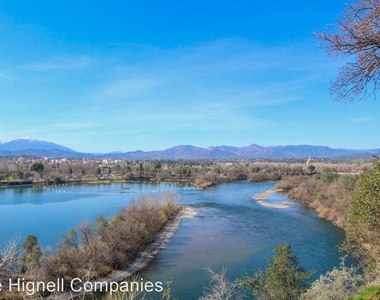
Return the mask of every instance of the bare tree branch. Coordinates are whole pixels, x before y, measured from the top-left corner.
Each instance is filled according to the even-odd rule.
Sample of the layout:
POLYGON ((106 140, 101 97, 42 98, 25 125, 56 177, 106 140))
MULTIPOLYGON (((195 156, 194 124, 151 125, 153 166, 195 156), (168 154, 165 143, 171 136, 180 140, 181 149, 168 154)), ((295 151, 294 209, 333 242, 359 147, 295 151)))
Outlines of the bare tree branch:
POLYGON ((342 58, 347 60, 346 64, 339 69, 339 74, 335 82, 333 82, 330 91, 335 97, 337 101, 348 101, 352 102, 357 96, 361 99, 373 96, 376 98, 375 92, 379 89, 380 79, 380 0, 360 0, 353 4, 349 4, 338 21, 334 32, 316 33, 315 36, 319 39, 323 41, 321 48, 325 49, 328 54, 342 58))
POLYGON ((17 266, 18 258, 18 251, 17 247, 18 239, 12 239, 4 244, 2 249, 0 251, 0 277, 6 275, 8 275, 14 272, 17 266))
POLYGON ((209 273, 210 279, 210 287, 206 289, 203 296, 198 299, 201 300, 240 300, 244 298, 243 294, 235 282, 231 282, 225 277, 226 270, 223 266, 221 273, 216 273, 212 271, 208 266, 205 270, 209 273))

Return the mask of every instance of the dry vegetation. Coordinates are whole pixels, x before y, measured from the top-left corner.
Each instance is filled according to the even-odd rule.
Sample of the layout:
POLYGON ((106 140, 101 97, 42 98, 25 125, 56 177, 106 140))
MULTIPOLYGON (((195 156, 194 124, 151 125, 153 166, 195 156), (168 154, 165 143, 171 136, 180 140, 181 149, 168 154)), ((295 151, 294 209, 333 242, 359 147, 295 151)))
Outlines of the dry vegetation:
POLYGON ((300 200, 308 204, 308 206, 316 210, 319 216, 324 219, 328 220, 340 227, 344 227, 347 212, 346 209, 353 200, 355 187, 359 176, 357 175, 338 175, 335 169, 325 167, 320 174, 316 174, 312 176, 308 176, 288 177, 275 187, 289 190, 288 194, 290 198, 300 200))
MULTIPOLYGON (((54 281, 59 278, 64 278, 65 285, 74 278, 86 278, 86 280, 93 280, 103 277, 113 271, 124 267, 133 261, 146 245, 152 242, 155 236, 168 220, 178 211, 177 196, 171 193, 164 193, 160 196, 150 195, 144 195, 119 213, 109 220, 99 216, 94 227, 90 222, 84 222, 78 225, 76 230, 70 230, 62 239, 55 252, 47 251, 42 251, 40 246, 35 236, 29 236, 21 246, 21 253, 18 253, 15 242, 6 244, 0 254, 0 279, 5 277, 24 278, 28 281, 41 281, 45 282, 54 281)), ((17 294, 9 295, 1 294, 12 299, 17 299, 17 294)), ((19 295, 21 300, 23 295, 19 295)))

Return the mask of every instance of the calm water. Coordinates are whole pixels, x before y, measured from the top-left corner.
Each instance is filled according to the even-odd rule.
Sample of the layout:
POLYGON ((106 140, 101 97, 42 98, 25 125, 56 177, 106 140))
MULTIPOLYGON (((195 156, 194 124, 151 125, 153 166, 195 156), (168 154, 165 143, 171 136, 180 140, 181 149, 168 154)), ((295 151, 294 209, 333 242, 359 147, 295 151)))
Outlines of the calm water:
POLYGON ((146 192, 153 193, 157 193, 162 190, 174 190, 178 192, 185 191, 194 187, 188 183, 180 185, 169 182, 157 184, 148 183, 118 184, 99 184, 67 185, 40 187, 22 187, 16 188, 0 189, 0 243, 16 237, 22 242, 28 235, 32 234, 37 236, 40 243, 44 246, 50 245, 54 247, 60 240, 62 235, 67 233, 71 228, 75 228, 80 222, 88 220, 93 222, 98 216, 110 217, 129 204, 132 199, 137 199, 139 195, 146 192))
MULTIPOLYGON (((166 248, 160 252, 150 265, 141 275, 146 280, 163 282, 173 279, 172 293, 180 299, 196 299, 202 294, 204 286, 208 284, 208 278, 204 268, 208 266, 219 272, 224 265, 228 269, 227 276, 232 280, 259 267, 267 267, 266 258, 273 257, 273 248, 278 244, 290 243, 300 259, 301 265, 306 269, 315 269, 314 279, 339 264, 339 255, 337 247, 345 237, 343 231, 318 218, 315 213, 298 203, 286 209, 281 209, 261 206, 250 197, 273 187, 273 183, 250 183, 241 181, 233 183, 222 184, 207 190, 198 190, 187 184, 181 186, 173 183, 161 183, 156 185, 144 183, 128 184, 129 190, 123 190, 121 184, 99 185, 78 185, 50 187, 44 189, 28 188, 16 188, 0 190, 0 243, 18 235, 22 242, 28 234, 35 234, 43 245, 55 245, 63 234, 83 220, 93 221, 100 215, 109 217, 128 204, 132 198, 137 198, 139 193, 166 190, 176 190, 181 196, 183 204, 191 205, 199 213, 193 218, 183 220, 181 226, 172 238, 166 248)), ((286 195, 273 194, 268 197, 269 202, 277 203, 286 200, 286 195)), ((148 297, 157 298, 152 292, 148 297)))

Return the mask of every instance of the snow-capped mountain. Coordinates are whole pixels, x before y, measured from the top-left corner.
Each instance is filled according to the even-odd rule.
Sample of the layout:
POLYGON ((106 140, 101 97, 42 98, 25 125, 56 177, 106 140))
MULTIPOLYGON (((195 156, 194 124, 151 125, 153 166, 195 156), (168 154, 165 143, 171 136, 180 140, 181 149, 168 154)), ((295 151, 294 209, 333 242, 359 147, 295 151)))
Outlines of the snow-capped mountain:
POLYGON ((0 155, 4 155, 8 156, 19 155, 45 156, 54 156, 59 157, 68 156, 73 157, 80 153, 73 150, 69 148, 54 143, 36 139, 28 137, 21 137, 23 138, 13 140, 9 142, 4 142, 0 144, 0 155))

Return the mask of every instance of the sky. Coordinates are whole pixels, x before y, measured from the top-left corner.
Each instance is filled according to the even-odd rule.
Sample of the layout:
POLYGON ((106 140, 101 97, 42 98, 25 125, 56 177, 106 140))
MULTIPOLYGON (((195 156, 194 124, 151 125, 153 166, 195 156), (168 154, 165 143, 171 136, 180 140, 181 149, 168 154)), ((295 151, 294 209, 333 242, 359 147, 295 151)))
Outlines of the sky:
POLYGON ((57 143, 81 152, 142 151, 162 150, 178 145, 193 145, 199 147, 226 145, 239 147, 254 144, 265 146, 306 144, 328 146, 334 148, 365 149, 380 148, 378 136, 380 103, 372 98, 351 103, 338 103, 329 95, 329 87, 344 62, 329 56, 318 47, 319 43, 313 36, 313 32, 321 32, 336 22, 345 6, 343 0, 288 0, 236 0, 232 1, 200 0, 83 1, 0 0, 0 141, 4 142, 26 136, 57 143))

